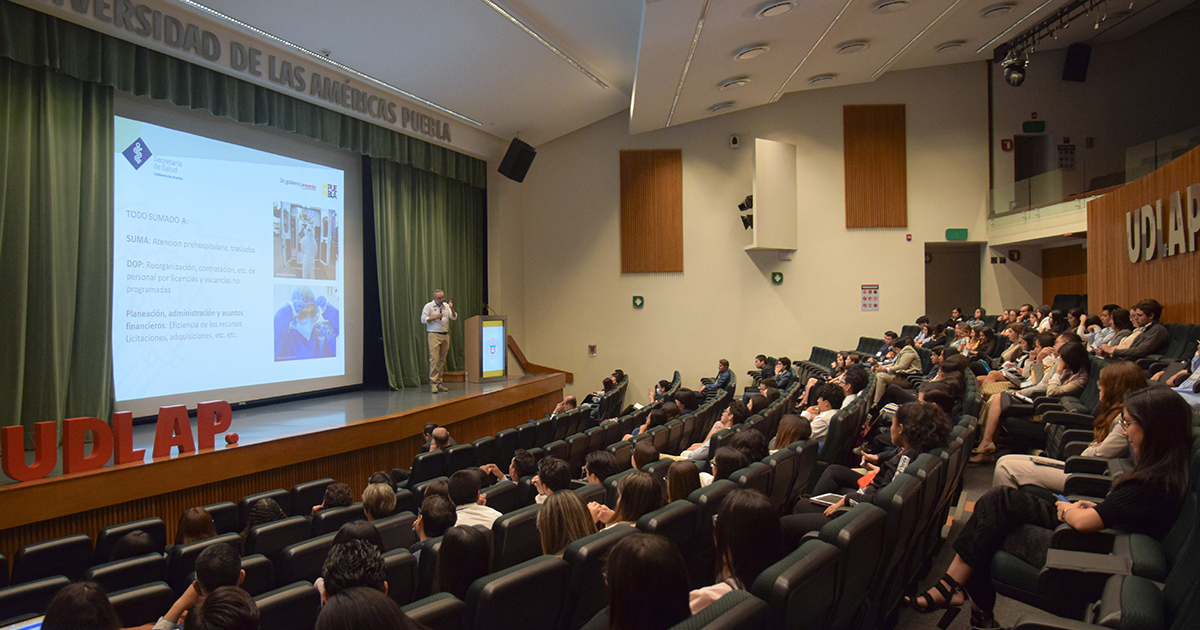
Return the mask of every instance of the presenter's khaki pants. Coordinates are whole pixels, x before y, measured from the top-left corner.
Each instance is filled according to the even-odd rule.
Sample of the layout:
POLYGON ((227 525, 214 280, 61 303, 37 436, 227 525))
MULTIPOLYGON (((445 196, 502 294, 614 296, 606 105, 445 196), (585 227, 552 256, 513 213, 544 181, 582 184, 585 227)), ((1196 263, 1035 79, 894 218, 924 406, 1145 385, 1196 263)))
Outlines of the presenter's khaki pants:
POLYGON ((430 357, 430 381, 432 386, 437 386, 442 384, 442 376, 450 345, 450 335, 446 333, 427 332, 430 357))

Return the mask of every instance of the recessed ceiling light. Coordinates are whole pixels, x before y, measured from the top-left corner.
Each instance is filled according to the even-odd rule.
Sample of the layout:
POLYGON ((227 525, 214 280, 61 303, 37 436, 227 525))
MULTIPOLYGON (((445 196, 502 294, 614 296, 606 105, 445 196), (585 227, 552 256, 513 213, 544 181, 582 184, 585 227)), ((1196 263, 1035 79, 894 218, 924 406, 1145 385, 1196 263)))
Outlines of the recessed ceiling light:
POLYGON ((819 74, 809 78, 808 81, 811 84, 816 84, 824 82, 836 80, 837 74, 819 74))
POLYGON ((789 0, 777 1, 769 2, 760 8, 756 13, 756 17, 760 19, 764 19, 776 17, 787 13, 793 10, 796 6, 796 2, 789 0))
POLYGON ((723 90, 735 88, 743 86, 749 83, 750 81, 749 77, 742 76, 728 79, 719 84, 719 89, 723 90))
POLYGON ((839 54, 852 54, 866 50, 869 46, 869 42, 865 40, 851 40, 838 45, 835 51, 839 54))
POLYGON ((897 12, 906 9, 910 4, 909 0, 881 0, 873 5, 871 12, 878 14, 888 14, 897 12))
POLYGON ((734 103, 733 101, 726 101, 724 102, 716 103, 708 108, 708 112, 715 112, 719 111, 733 107, 734 103))
POLYGON ((1010 13, 1015 9, 1016 4, 1011 2, 1007 2, 989 6, 981 11, 981 17, 985 19, 991 19, 1001 17, 1010 13))
POLYGON ((955 50, 962 48, 965 44, 965 40, 951 40, 935 46, 935 52, 945 52, 955 50))
POLYGON ((765 44, 754 44, 739 49, 733 53, 733 58, 739 60, 749 60, 761 55, 769 50, 769 46, 765 44))

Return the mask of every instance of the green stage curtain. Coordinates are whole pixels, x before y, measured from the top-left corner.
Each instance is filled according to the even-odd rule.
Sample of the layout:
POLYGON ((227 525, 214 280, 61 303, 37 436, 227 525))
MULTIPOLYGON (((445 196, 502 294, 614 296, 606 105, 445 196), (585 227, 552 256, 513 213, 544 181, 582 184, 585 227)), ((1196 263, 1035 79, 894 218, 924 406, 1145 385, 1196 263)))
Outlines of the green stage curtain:
POLYGON ((83 81, 101 84, 126 92, 206 111, 244 123, 264 125, 291 132, 374 158, 384 158, 458 181, 477 188, 486 188, 486 162, 284 94, 70 23, 5 0, 0 0, 0 56, 39 68, 48 68, 83 81))
POLYGON ((447 362, 446 370, 462 370, 464 365, 464 326, 466 318, 481 314, 486 250, 486 216, 484 191, 453 180, 383 159, 371 159, 381 311, 386 364, 390 383, 393 388, 429 383, 429 356, 425 329, 419 314, 436 289, 443 289, 456 308, 459 319, 451 324, 451 349, 447 362))
MULTIPOLYGON (((114 401, 111 343, 113 98, 111 88, 0 58, 0 201, 0 269, 4 269, 5 306, 0 312, 0 327, 7 331, 0 339, 0 426, 50 421, 84 415, 109 419, 114 401)), ((26 431, 26 447, 32 447, 32 431, 26 431)))

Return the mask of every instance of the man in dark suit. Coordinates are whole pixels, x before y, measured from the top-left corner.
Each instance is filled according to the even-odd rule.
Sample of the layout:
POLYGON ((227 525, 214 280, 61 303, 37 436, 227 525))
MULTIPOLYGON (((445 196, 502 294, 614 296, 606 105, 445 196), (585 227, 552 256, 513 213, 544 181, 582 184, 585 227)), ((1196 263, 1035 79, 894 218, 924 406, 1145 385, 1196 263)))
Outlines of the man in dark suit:
POLYGON ((729 363, 727 359, 720 359, 718 363, 718 373, 715 379, 711 382, 702 385, 701 393, 706 396, 714 393, 718 390, 725 388, 729 385, 731 377, 729 370, 729 363))

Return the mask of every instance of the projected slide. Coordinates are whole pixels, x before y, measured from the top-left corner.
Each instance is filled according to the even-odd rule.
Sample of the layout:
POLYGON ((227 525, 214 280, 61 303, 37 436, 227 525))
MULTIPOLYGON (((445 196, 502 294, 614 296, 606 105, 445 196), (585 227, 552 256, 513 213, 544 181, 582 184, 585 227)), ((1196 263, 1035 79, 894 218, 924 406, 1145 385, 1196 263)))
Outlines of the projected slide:
POLYGON ((119 117, 115 118, 114 203, 113 353, 116 396, 121 401, 269 383, 345 375, 342 321, 343 298, 343 171, 119 117))

